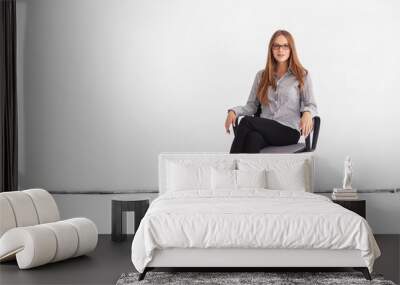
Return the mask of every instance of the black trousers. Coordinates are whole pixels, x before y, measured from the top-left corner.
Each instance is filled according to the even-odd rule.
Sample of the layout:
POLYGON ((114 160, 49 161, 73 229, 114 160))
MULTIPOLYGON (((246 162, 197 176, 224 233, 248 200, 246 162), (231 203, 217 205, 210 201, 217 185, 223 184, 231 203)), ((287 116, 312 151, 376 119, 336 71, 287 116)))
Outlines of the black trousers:
POLYGON ((259 153, 265 146, 281 146, 295 144, 300 140, 300 134, 297 130, 281 124, 276 121, 264 118, 248 116, 246 116, 241 119, 236 131, 236 135, 231 145, 230 153, 259 153))

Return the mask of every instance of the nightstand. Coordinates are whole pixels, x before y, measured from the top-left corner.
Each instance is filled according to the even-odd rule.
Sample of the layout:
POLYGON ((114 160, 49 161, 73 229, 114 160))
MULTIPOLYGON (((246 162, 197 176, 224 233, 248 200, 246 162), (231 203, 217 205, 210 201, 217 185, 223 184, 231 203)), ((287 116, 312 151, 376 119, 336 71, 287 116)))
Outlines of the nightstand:
POLYGON ((366 219, 366 200, 332 200, 333 202, 338 204, 345 208, 354 212, 366 219))
POLYGON ((149 199, 137 199, 129 197, 114 197, 112 200, 112 241, 122 241, 127 238, 126 231, 126 212, 133 211, 135 215, 135 222, 134 220, 135 228, 135 234, 140 223, 146 212, 149 206, 149 199))

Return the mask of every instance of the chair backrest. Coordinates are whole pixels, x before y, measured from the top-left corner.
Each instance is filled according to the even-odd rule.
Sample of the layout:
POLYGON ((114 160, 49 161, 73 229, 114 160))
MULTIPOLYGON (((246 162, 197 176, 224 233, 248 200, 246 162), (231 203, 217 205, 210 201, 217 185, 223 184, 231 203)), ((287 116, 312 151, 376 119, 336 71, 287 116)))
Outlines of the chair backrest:
POLYGON ((259 104, 256 112, 254 115, 254 117, 260 117, 261 111, 262 111, 261 106, 261 104, 259 104))
POLYGON ((7 231, 12 228, 18 227, 29 226, 46 223, 58 221, 60 220, 59 210, 51 194, 43 189, 27 189, 29 190, 5 192, 0 193, 0 237, 7 231))

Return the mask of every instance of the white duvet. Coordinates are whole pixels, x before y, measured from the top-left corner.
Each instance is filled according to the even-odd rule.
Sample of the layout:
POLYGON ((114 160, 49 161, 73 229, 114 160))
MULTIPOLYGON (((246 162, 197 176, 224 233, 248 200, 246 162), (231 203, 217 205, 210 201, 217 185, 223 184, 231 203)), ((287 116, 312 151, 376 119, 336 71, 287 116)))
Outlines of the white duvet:
POLYGON ((258 189, 242 189, 237 191, 220 191, 216 192, 200 191, 183 191, 166 193, 160 196, 152 202, 135 235, 132 245, 132 261, 136 269, 141 273, 152 258, 154 249, 175 248, 288 248, 317 249, 359 249, 367 267, 372 272, 374 260, 380 256, 380 252, 367 221, 358 215, 334 203, 325 196, 305 192, 258 189))

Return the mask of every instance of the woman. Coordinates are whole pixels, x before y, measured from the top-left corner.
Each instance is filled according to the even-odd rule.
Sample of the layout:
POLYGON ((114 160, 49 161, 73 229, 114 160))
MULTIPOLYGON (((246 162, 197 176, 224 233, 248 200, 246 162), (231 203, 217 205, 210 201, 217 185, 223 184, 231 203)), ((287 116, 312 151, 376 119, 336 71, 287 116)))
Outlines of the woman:
POLYGON ((237 116, 245 115, 240 122, 229 153, 259 153, 261 149, 269 145, 276 146, 295 144, 299 141, 301 135, 307 137, 313 128, 313 118, 317 113, 317 106, 314 98, 311 79, 309 73, 301 64, 298 58, 292 34, 284 30, 278 30, 273 34, 269 43, 267 63, 265 69, 257 72, 246 106, 239 106, 229 109, 225 124, 226 133, 230 133, 230 124, 234 125, 237 116), (261 112, 260 117, 252 117, 256 112, 261 102, 261 112))

